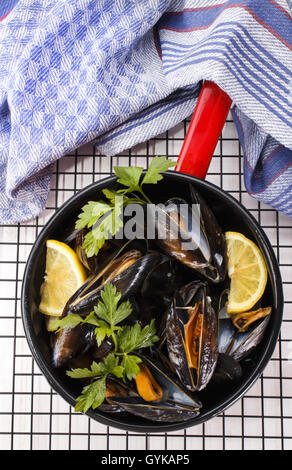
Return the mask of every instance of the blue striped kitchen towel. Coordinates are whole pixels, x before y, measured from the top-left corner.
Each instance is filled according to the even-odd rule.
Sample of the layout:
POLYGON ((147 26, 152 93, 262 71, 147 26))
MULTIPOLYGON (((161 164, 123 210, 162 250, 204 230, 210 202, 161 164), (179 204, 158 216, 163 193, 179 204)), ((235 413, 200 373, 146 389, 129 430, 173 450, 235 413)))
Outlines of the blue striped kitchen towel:
POLYGON ((118 153, 165 131, 192 114, 202 81, 206 78, 217 83, 233 100, 232 112, 244 154, 244 175, 246 188, 251 195, 292 217, 292 32, 291 1, 285 0, 83 0, 2 0, 0 4, 0 115, 0 220, 2 224, 17 223, 37 216, 45 206, 49 191, 53 164, 58 158, 96 137, 98 149, 107 156, 118 153))

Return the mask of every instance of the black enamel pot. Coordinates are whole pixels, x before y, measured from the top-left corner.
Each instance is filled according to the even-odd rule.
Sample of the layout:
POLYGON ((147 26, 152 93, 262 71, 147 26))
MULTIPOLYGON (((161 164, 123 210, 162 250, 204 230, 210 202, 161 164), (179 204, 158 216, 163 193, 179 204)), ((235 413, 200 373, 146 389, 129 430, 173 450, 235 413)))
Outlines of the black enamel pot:
MULTIPOLYGON (((271 245, 267 237, 253 216, 233 197, 216 186, 204 180, 191 176, 173 171, 165 172, 162 181, 145 189, 153 202, 165 202, 169 197, 178 196, 187 198, 190 182, 195 187, 212 209, 223 230, 237 231, 244 234, 258 245, 264 256, 268 270, 268 281, 263 300, 264 306, 272 306, 272 311, 269 323, 262 341, 243 365, 243 374, 240 380, 226 389, 203 393, 203 407, 199 416, 184 423, 159 423, 129 415, 122 417, 103 413, 97 409, 88 411, 87 415, 91 418, 106 425, 133 432, 159 432, 172 431, 196 425, 206 421, 222 412, 245 394, 261 374, 271 357, 277 342, 281 326, 283 303, 282 283, 279 268, 271 245)), ((23 282, 21 303, 23 324, 27 340, 33 356, 40 369, 53 389, 65 399, 70 405, 74 406, 77 398, 81 391, 82 386, 78 380, 71 379, 65 375, 64 371, 53 367, 50 360, 50 351, 48 335, 46 331, 44 316, 37 311, 40 299, 39 292, 45 269, 45 248, 46 240, 50 238, 58 238, 64 229, 76 220, 77 215, 84 204, 89 200, 99 199, 102 189, 113 185, 116 181, 116 177, 109 177, 87 187, 71 198, 56 212, 41 231, 32 249, 26 265, 23 282)))

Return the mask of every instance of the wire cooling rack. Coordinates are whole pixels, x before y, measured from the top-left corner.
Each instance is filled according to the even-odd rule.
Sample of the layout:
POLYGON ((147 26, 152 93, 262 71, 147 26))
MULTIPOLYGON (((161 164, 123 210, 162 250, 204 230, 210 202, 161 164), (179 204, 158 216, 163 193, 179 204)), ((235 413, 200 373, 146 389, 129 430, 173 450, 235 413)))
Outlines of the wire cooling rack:
POLYGON ((195 426, 179 432, 154 434, 139 434, 124 432, 98 423, 77 412, 51 389, 32 357, 23 331, 20 306, 21 282, 27 257, 39 232, 58 207, 79 190, 93 182, 111 174, 114 165, 147 166, 154 155, 165 155, 171 158, 177 158, 186 134, 188 119, 164 134, 117 156, 110 158, 97 154, 93 143, 82 147, 58 161, 56 165, 47 207, 39 217, 26 223, 0 227, 1 272, 0 283, 0 450, 25 450, 190 450, 194 449, 245 450, 253 449, 266 450, 292 450, 292 322, 290 316, 292 297, 291 267, 292 263, 292 220, 251 198, 245 190, 243 179, 241 150, 232 118, 228 116, 206 179, 232 194, 257 218, 271 242, 280 265, 284 287, 285 305, 281 334, 275 351, 263 374, 246 394, 225 412, 204 424, 195 426))

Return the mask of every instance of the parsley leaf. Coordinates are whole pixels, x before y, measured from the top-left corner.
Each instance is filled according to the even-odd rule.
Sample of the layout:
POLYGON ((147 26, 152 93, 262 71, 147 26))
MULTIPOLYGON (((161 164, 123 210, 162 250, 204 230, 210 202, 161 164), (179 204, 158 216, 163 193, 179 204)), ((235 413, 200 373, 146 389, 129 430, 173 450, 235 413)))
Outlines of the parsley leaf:
POLYGON ((84 378, 97 377, 103 374, 104 366, 102 362, 98 363, 97 364, 94 360, 91 365, 91 368, 82 368, 70 369, 72 370, 66 372, 67 375, 72 378, 84 378))
POLYGON ((101 292, 101 299, 96 307, 93 308, 97 316, 108 323, 112 329, 119 323, 128 317, 132 312, 132 306, 129 300, 122 303, 118 306, 121 297, 121 293, 119 293, 114 285, 110 283, 106 283, 103 290, 101 292))
POLYGON ((123 376, 123 368, 119 364, 119 358, 113 353, 109 353, 102 362, 97 363, 93 361, 90 368, 80 368, 72 369, 65 373, 72 378, 86 378, 97 377, 105 375, 112 374, 119 378, 123 376))
POLYGON ((136 194, 132 194, 131 197, 128 196, 124 193, 130 191, 127 189, 121 190, 115 191, 117 190, 111 190, 107 188, 106 188, 102 190, 102 191, 106 197, 110 200, 113 206, 116 204, 116 201, 123 201, 123 205, 126 206, 132 203, 136 204, 140 204, 142 205, 147 203, 144 199, 139 198, 136 194))
POLYGON ((132 203, 139 204, 152 203, 141 187, 145 184, 155 184, 163 178, 162 173, 177 163, 162 157, 155 156, 152 160, 143 178, 141 184, 140 182, 143 170, 141 167, 114 167, 114 171, 117 177, 118 182, 126 188, 115 190, 106 188, 101 190, 108 201, 89 201, 86 205, 82 207, 82 212, 80 213, 76 222, 76 229, 89 228, 93 229, 84 236, 83 247, 88 257, 96 256, 106 240, 116 235, 123 226, 122 214, 123 212, 123 207, 132 203), (126 193, 133 193, 129 198, 126 193), (141 196, 140 198, 137 193, 141 196))
POLYGON ((120 323, 128 317, 132 312, 132 305, 130 301, 131 300, 126 300, 117 307, 115 314, 115 322, 116 324, 120 323))
POLYGON ((105 357, 103 362, 104 366, 104 373, 108 374, 112 374, 119 378, 123 377, 123 367, 119 365, 119 357, 115 356, 114 352, 109 354, 109 355, 105 357))
POLYGON ((93 233, 93 231, 90 231, 85 235, 84 240, 82 247, 85 251, 88 258, 89 258, 97 254, 102 246, 103 246, 106 240, 106 237, 102 235, 101 234, 98 238, 98 232, 93 233))
POLYGON ((116 345, 115 331, 121 329, 117 325, 127 318, 132 312, 132 306, 129 300, 123 302, 119 304, 121 297, 121 293, 117 291, 116 287, 110 283, 106 283, 101 293, 101 298, 96 306, 94 306, 94 310, 88 316, 84 318, 77 314, 71 314, 62 318, 56 318, 52 323, 52 330, 56 330, 58 332, 65 328, 73 328, 77 326, 81 323, 86 323, 95 326, 95 336, 99 347, 106 336, 111 337, 116 345))
POLYGON ((141 188, 143 184, 155 184, 159 181, 163 179, 161 173, 167 171, 171 167, 175 166, 176 162, 170 160, 164 157, 155 156, 150 163, 149 167, 145 174, 141 183, 140 184, 140 179, 144 168, 138 167, 114 167, 114 171, 118 178, 118 181, 121 185, 129 187, 127 190, 121 190, 121 192, 131 192, 136 191, 141 192, 141 188))
POLYGON ((77 314, 71 314, 69 315, 61 318, 57 318, 53 319, 50 328, 58 333, 60 331, 65 328, 73 328, 77 326, 81 323, 83 322, 83 320, 81 316, 77 314))
POLYGON ((76 229, 91 228, 92 230, 87 233, 84 238, 83 247, 88 257, 97 255, 106 240, 117 234, 119 230, 123 227, 122 214, 123 206, 127 200, 116 192, 108 190, 104 190, 105 195, 109 198, 109 202, 101 201, 90 201, 82 207, 82 211, 79 215, 75 225, 76 229))
POLYGON ((117 234, 119 230, 123 227, 122 215, 123 201, 121 195, 117 201, 116 199, 116 204, 109 209, 108 213, 104 213, 100 212, 98 218, 94 224, 92 224, 92 220, 86 227, 92 227, 92 230, 87 233, 84 238, 83 247, 88 257, 95 255, 97 255, 101 247, 102 247, 106 240, 117 234))
POLYGON ((129 300, 120 303, 121 294, 112 283, 106 283, 101 293, 101 297, 93 311, 84 319, 80 316, 76 314, 71 314, 66 317, 56 320, 56 328, 58 332, 61 328, 74 327, 82 323, 87 323, 95 326, 95 334, 98 347, 107 335, 113 340, 114 348, 102 361, 98 362, 93 361, 90 368, 80 368, 72 369, 66 372, 69 377, 77 379, 97 379, 83 388, 81 394, 77 399, 75 410, 86 412, 90 407, 95 408, 99 406, 104 400, 106 395, 106 380, 109 375, 113 375, 124 380, 131 380, 135 378, 140 370, 139 365, 142 361, 139 357, 131 353, 135 350, 151 346, 160 339, 156 335, 155 323, 154 319, 142 329, 140 324, 117 326, 123 321, 132 313, 132 306, 129 300))
POLYGON ((80 396, 78 396, 77 401, 75 407, 75 411, 83 412, 86 413, 91 406, 94 409, 101 405, 105 399, 106 393, 106 376, 103 377, 84 387, 80 396))
POLYGON ((85 378, 100 377, 95 381, 84 387, 81 394, 77 399, 75 410, 78 411, 82 411, 86 413, 90 407, 95 408, 102 404, 106 395, 106 379, 109 374, 112 374, 119 378, 123 377, 124 373, 124 368, 118 365, 119 359, 111 352, 104 360, 103 362, 98 363, 94 362, 91 364, 91 368, 77 369, 72 369, 71 371, 67 371, 67 375, 73 378, 85 378))
POLYGON ((89 201, 86 205, 82 207, 82 212, 78 215, 78 219, 75 226, 77 230, 85 227, 89 228, 96 224, 100 217, 106 213, 112 210, 112 206, 108 203, 103 201, 89 201))
POLYGON ((103 363, 92 362, 91 369, 74 369, 70 371, 67 371, 67 375, 73 378, 82 378, 101 377, 83 388, 80 396, 78 396, 74 411, 84 412, 85 414, 91 406, 94 409, 102 404, 106 395, 106 379, 109 374, 113 374, 118 378, 122 378, 125 374, 129 381, 130 380, 134 379, 138 374, 140 370, 138 364, 142 362, 140 358, 133 355, 124 355, 120 366, 118 364, 119 359, 112 353, 105 358, 103 363))
POLYGON ((143 168, 139 167, 114 167, 114 171, 116 175, 118 178, 118 182, 122 185, 127 186, 129 192, 134 191, 139 191, 139 183, 141 175, 143 171, 143 168))
POLYGON ((141 186, 144 184, 155 184, 159 181, 163 179, 163 177, 161 173, 166 171, 171 167, 176 165, 176 162, 169 160, 164 157, 155 156, 150 163, 149 167, 142 181, 141 186))
POLYGON ((111 203, 113 205, 115 205, 115 202, 116 198, 121 197, 119 193, 117 191, 108 189, 109 188, 106 188, 102 190, 103 193, 106 197, 111 203))
POLYGON ((137 323, 133 326, 126 325, 118 334, 118 340, 119 350, 124 353, 129 354, 134 350, 143 348, 151 346, 160 339, 156 336, 155 321, 153 318, 150 324, 141 329, 141 325, 137 323))
POLYGON ((142 361, 139 357, 132 355, 130 355, 126 354, 125 356, 124 354, 121 364, 122 368, 123 367, 126 377, 130 380, 134 379, 139 373, 140 371, 138 364, 142 362, 142 361))
POLYGON ((106 337, 110 337, 112 333, 112 330, 109 325, 105 322, 101 320, 97 320, 96 322, 97 324, 97 328, 95 328, 95 335, 97 343, 98 348, 106 337))
POLYGON ((57 318, 52 321, 50 326, 53 331, 54 329, 56 333, 57 333, 63 329, 66 328, 73 328, 77 326, 81 323, 86 323, 98 326, 98 324, 97 320, 94 316, 94 312, 91 312, 88 316, 84 318, 77 314, 72 313, 72 314, 66 316, 61 318, 57 318))
POLYGON ((164 177, 160 174, 176 164, 177 163, 163 157, 155 156, 152 160, 147 171, 146 172, 141 183, 140 182, 141 176, 144 168, 138 167, 114 167, 114 171, 118 178, 118 182, 122 185, 127 187, 127 189, 122 189, 117 192, 124 194, 128 192, 139 192, 148 203, 152 203, 144 192, 142 188, 142 184, 155 184, 164 177))

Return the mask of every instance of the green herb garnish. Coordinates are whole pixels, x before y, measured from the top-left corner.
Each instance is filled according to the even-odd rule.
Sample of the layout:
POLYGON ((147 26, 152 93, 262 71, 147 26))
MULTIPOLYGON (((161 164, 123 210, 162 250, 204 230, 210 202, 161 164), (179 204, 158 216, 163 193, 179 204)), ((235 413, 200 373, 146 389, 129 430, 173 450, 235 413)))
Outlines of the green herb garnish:
POLYGON ((143 328, 138 324, 132 325, 118 325, 131 315, 132 311, 132 306, 129 300, 120 303, 121 293, 117 291, 115 286, 110 283, 106 283, 101 293, 101 298, 90 314, 84 318, 76 314, 71 314, 66 317, 54 320, 51 328, 58 332, 64 328, 73 328, 82 323, 87 323, 95 326, 95 335, 98 347, 107 336, 113 340, 113 350, 99 363, 93 362, 90 368, 76 368, 66 372, 71 378, 96 378, 96 380, 83 388, 81 395, 77 399, 75 410, 85 412, 91 407, 94 409, 102 404, 106 395, 106 380, 109 375, 113 375, 124 380, 131 380, 135 378, 140 370, 138 364, 142 361, 137 355, 133 354, 136 350, 149 347, 159 340, 154 324, 154 318, 151 323, 143 328))
POLYGON ((85 235, 83 247, 88 257, 97 255, 106 240, 116 235, 123 226, 121 215, 124 207, 132 203, 144 205, 152 202, 145 193, 143 187, 144 184, 155 184, 164 178, 161 173, 176 165, 176 162, 169 160, 164 157, 155 156, 152 160, 146 173, 142 178, 143 167, 114 167, 114 171, 118 179, 118 183, 126 187, 117 191, 108 189, 102 191, 107 200, 90 201, 83 207, 76 223, 76 229, 91 228, 91 230, 85 235))

